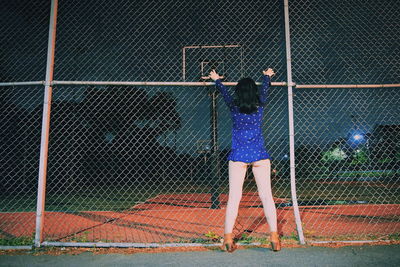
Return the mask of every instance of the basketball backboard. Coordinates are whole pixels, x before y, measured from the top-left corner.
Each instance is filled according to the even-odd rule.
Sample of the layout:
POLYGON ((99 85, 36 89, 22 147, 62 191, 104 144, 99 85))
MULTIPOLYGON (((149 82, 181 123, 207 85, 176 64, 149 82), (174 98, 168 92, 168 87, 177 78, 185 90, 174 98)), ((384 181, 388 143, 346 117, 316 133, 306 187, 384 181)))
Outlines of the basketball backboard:
POLYGON ((235 81, 243 76, 243 50, 241 45, 208 45, 206 46, 186 46, 183 48, 182 63, 182 77, 183 81, 204 81, 207 77, 212 69, 216 69, 217 73, 224 77, 224 81, 235 81))

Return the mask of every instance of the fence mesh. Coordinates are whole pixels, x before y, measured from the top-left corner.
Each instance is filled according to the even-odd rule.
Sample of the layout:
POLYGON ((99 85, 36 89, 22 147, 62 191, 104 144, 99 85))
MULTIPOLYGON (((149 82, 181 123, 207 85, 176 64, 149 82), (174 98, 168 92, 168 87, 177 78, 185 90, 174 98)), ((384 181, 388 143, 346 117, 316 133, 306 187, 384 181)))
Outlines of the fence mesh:
MULTIPOLYGON (((32 244, 32 237, 34 232, 38 168, 39 164, 39 156, 43 93, 43 87, 35 86, 13 87, 9 86, 0 88, 0 173, 0 245, 32 244)), ((0 82, 13 82, 45 80, 47 42, 50 1, 21 1, 3 1, 0 7, 0 63, 0 82)))
POLYGON ((47 47, 49 26, 48 25, 50 14, 50 1, 38 1, 21 0, 17 1, 8 1, 1 4, 0 11, 2 15, 0 19, 0 29, 1 33, 0 38, 1 47, 0 52, 0 82, 34 81, 45 79, 47 47))
MULTIPOLYGON (((218 114, 217 127, 213 127, 211 104, 214 88, 198 87, 154 87, 136 88, 127 86, 83 87, 56 86, 53 94, 60 100, 72 94, 76 95, 75 102, 53 101, 50 140, 47 191, 45 240, 50 241, 89 241, 142 243, 163 242, 209 242, 223 234, 223 223, 228 187, 227 163, 226 158, 230 143, 230 121, 228 109, 220 99, 216 101, 218 114), (218 136, 215 152, 212 137, 215 132, 218 136)), ((283 141, 286 131, 282 123, 286 109, 285 95, 280 88, 274 88, 271 93, 270 107, 266 115, 269 121, 265 129, 267 136, 271 136, 271 154, 278 159, 273 165, 279 167, 279 174, 273 177, 276 182, 274 189, 279 194, 278 203, 285 207, 290 196, 287 157, 288 145, 283 141), (277 137, 281 143, 272 142, 277 137), (269 116, 270 112, 278 116, 269 116)), ((246 238, 263 238, 268 231, 250 170, 244 189, 244 195, 235 232, 238 237, 245 234, 246 238)), ((281 222, 290 215, 287 209, 279 213, 281 222)), ((287 227, 294 231, 293 222, 288 222, 287 227)))
POLYGON ((398 45, 400 33, 399 26, 399 2, 394 0, 372 1, 323 1, 293 0, 289 3, 292 55, 293 80, 299 84, 346 84, 385 83, 397 83, 400 75, 400 69, 398 65, 400 53, 398 45))
POLYGON ((2 87, 0 93, 0 100, 1 110, 0 118, 1 122, 0 133, 1 138, 0 149, 0 245, 27 244, 31 244, 34 231, 36 205, 37 183, 41 127, 42 109, 39 102, 34 105, 35 102, 43 98, 42 93, 42 87, 31 87, 2 87))
MULTIPOLYGON (((141 86, 93 85, 54 85, 51 116, 44 228, 44 241, 74 242, 187 243, 218 243, 222 235, 228 189, 227 156, 230 146, 231 123, 229 111, 213 86, 141 86)), ((277 74, 273 81, 281 82, 286 80, 283 0, 209 1, 149 1, 59 1, 58 7, 54 81, 201 81, 213 67, 229 82, 248 76, 260 81, 263 68, 273 67, 277 74)), ((398 238, 400 229, 399 216, 399 88, 294 89, 295 150, 297 194, 306 240, 398 238)), ((399 83, 399 5, 395 0, 338 2, 289 0, 293 81, 298 84, 350 84, 399 83)), ((1 169, 0 230, 1 244, 30 244, 34 229, 43 93, 43 86, 1 87, 1 169)), ((45 76, 50 1, 21 1, 2 4, 1 31, 0 82, 42 80, 45 76)), ((272 180, 280 233, 287 238, 296 238, 290 187, 287 87, 272 87, 264 118, 263 130, 266 146, 272 157, 272 180)), ((265 241, 268 230, 250 167, 246 176, 239 214, 234 233, 242 242, 265 241)))
MULTIPOLYGON (((399 220, 399 138, 400 128, 399 107, 399 88, 344 89, 295 89, 294 105, 296 141, 296 164, 299 205, 310 206, 302 208, 303 229, 308 239, 370 239, 381 238, 386 239, 398 235, 400 227, 399 220)), ((398 67, 399 49, 395 44, 399 42, 399 27, 392 27, 399 24, 399 4, 395 1, 349 1, 345 2, 305 1, 290 1, 290 16, 293 68, 293 80, 299 84, 370 84, 397 83, 400 72, 398 67)))
POLYGON ((283 27, 281 15, 282 7, 280 1, 272 1, 267 4, 263 1, 243 1, 235 2, 224 0, 217 3, 210 1, 158 1, 156 6, 150 1, 136 1, 130 2, 118 0, 111 3, 106 1, 59 1, 55 69, 55 80, 142 81, 198 81, 207 69, 214 66, 224 74, 229 81, 234 81, 242 75, 257 77, 262 69, 269 65, 277 69, 277 81, 284 79, 284 70, 283 27), (235 44, 240 47, 223 47, 235 44), (215 48, 207 48, 207 46, 219 46, 215 48), (187 78, 182 78, 185 71, 187 78), (187 55, 183 58, 184 50, 187 55), (197 48, 184 48, 193 46, 197 48))
POLYGON ((399 232, 399 179, 400 175, 399 164, 399 140, 400 136, 399 115, 399 88, 372 88, 370 89, 300 89, 296 92, 294 109, 296 125, 296 148, 297 192, 302 211, 303 227, 308 239, 373 239, 377 238, 385 239, 399 232))
MULTIPOLYGON (((88 177, 94 180, 91 184, 93 190, 109 194, 118 199, 129 197, 119 206, 98 205, 98 199, 104 199, 100 194, 90 210, 126 211, 134 208, 134 213, 123 218, 133 233, 120 239, 128 242, 193 241, 205 239, 208 231, 221 236, 223 214, 221 209, 210 212, 184 210, 175 214, 175 206, 215 208, 227 201, 219 195, 227 191, 226 153, 230 141, 229 124, 223 123, 229 120, 225 106, 217 100, 218 110, 224 117, 217 116, 218 128, 213 129, 211 105, 213 89, 205 88, 124 88, 85 88, 81 102, 60 109, 59 131, 75 132, 76 127, 88 134, 78 134, 82 140, 74 137, 70 149, 57 149, 64 137, 52 131, 49 158, 63 165, 49 166, 49 184, 53 179, 59 196, 61 191, 58 185, 67 183, 60 175, 60 170, 66 169, 75 176, 82 175, 84 180, 74 177, 86 186, 88 177), (90 121, 82 128, 72 124, 67 130, 64 121, 71 117, 64 114, 65 110, 75 110, 79 114, 84 113, 86 117, 73 119, 77 122, 90 121), (164 210, 163 220, 149 217, 136 222, 139 212, 153 212, 157 209, 164 210), (73 162, 59 160, 72 158, 57 152, 77 154, 82 149, 91 151, 86 158, 73 157, 73 162), (178 223, 186 218, 191 221, 191 217, 198 219, 194 222, 178 223), (70 170, 75 164, 86 171, 70 170), (171 215, 174 219, 174 227, 169 227, 171 215), (148 208, 151 201, 156 201, 153 208, 148 208), (212 141, 213 134, 219 135, 212 141), (86 104, 86 110, 79 111, 86 104), (134 234, 136 230, 144 234, 134 234), (93 136, 88 141, 86 136, 93 136)), ((234 3, 229 1, 171 2, 162 0, 155 9, 148 1, 129 3, 122 1, 104 4, 78 1, 60 1, 57 30, 55 80, 202 81, 211 68, 216 68, 226 81, 235 81, 247 75, 261 77, 261 70, 270 65, 277 69, 278 81, 284 78, 284 54, 280 13, 282 7, 277 0, 268 5, 260 1, 234 3)), ((102 222, 111 220, 116 229, 120 229, 120 222, 111 215, 102 217, 102 222)), ((62 195, 71 201, 82 198, 77 195, 71 196, 66 191, 62 195)), ((103 230, 99 230, 90 240, 106 235, 103 230)), ((61 240, 59 236, 55 237, 48 235, 51 240, 61 240)), ((85 211, 85 207, 78 205, 77 210, 85 211)), ((85 205, 92 202, 84 200, 85 205)))

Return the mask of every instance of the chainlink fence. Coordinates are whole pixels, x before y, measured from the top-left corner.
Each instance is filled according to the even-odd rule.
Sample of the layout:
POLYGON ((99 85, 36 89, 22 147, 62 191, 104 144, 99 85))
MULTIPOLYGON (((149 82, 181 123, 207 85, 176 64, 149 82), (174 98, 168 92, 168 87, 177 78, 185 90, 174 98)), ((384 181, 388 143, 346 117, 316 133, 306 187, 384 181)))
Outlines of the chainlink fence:
MULTIPOLYGON (((156 5, 151 1, 59 1, 52 95, 43 237, 43 245, 72 245, 77 243, 126 244, 133 246, 154 246, 167 243, 178 245, 218 243, 222 235, 228 189, 227 156, 230 146, 231 123, 229 111, 211 84, 201 83, 213 67, 230 83, 248 75, 260 82, 262 69, 273 67, 277 73, 273 82, 287 82, 285 36, 284 1, 157 1, 156 5)), ((336 3, 289 0, 293 82, 293 107, 295 130, 295 170, 298 202, 306 241, 337 240, 398 239, 400 231, 399 181, 400 173, 400 148, 399 87, 360 88, 358 85, 399 83, 399 5, 395 2, 351 1, 336 3)), ((1 154, 0 245, 31 245, 35 227, 44 85, 7 84, 1 87, 1 154)), ((13 1, 2 6, 1 64, 0 83, 45 80, 50 1, 13 1)), ((271 87, 263 127, 266 146, 272 157, 272 185, 278 213, 278 229, 285 239, 298 239, 291 196, 288 89, 277 84, 271 87)), ((234 234, 243 243, 267 242, 268 229, 252 174, 249 167, 234 234)))
POLYGON ((352 1, 348 2, 308 1, 290 1, 290 21, 292 46, 293 78, 297 85, 294 98, 296 174, 297 191, 305 237, 309 240, 343 240, 398 239, 400 224, 399 194, 400 146, 399 88, 351 88, 352 85, 383 84, 397 84, 400 71, 398 64, 400 52, 396 44, 400 35, 399 24, 399 4, 394 1, 352 1), (299 88, 299 84, 342 84, 342 88, 299 88))
POLYGON ((0 160, 1 164, 0 173, 0 190, 1 194, 0 203, 0 231, 1 241, 0 245, 31 245, 35 224, 36 201, 38 184, 38 173, 41 129, 42 107, 39 102, 43 99, 43 86, 16 86, 14 87, 2 87, 0 93, 1 101, 1 125, 0 160), (35 99, 39 100, 33 106, 35 99))
POLYGON ((328 239, 346 240, 365 239, 387 239, 395 237, 399 230, 399 144, 399 136, 400 128, 398 124, 399 88, 337 89, 319 89, 301 89, 297 92, 294 110, 296 123, 296 170, 297 192, 302 212, 303 229, 308 239, 328 239))

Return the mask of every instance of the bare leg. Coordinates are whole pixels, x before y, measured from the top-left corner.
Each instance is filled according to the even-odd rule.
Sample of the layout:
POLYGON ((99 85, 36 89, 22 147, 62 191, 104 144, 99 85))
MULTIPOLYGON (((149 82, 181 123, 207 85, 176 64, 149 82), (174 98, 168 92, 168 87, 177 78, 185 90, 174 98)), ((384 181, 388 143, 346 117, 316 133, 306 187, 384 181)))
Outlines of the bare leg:
POLYGON ((257 184, 259 196, 262 202, 263 206, 264 213, 270 228, 270 232, 277 232, 277 220, 276 209, 272 194, 271 185, 271 163, 269 159, 265 160, 261 160, 253 163, 253 168, 252 168, 255 179, 257 184))
POLYGON ((238 211, 239 206, 242 195, 242 189, 246 172, 247 167, 247 163, 239 162, 229 161, 229 196, 227 205, 226 209, 225 224, 225 228, 224 230, 225 234, 232 233, 235 222, 237 217, 238 211))

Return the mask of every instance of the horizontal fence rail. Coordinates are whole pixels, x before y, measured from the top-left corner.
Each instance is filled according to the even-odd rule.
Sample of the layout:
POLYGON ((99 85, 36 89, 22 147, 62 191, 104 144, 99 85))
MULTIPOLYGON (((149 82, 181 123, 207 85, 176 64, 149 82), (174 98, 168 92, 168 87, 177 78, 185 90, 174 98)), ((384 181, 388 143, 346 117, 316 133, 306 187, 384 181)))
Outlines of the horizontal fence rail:
MULTIPOLYGON (((117 85, 140 86, 213 86, 216 84, 213 82, 173 82, 151 81, 146 82, 132 81, 52 81, 49 85, 117 85)), ((300 89, 305 88, 385 88, 400 87, 400 84, 328 84, 301 84, 291 83, 291 85, 295 87, 300 89)), ((30 82, 8 82, 0 83, 0 87, 11 86, 40 85, 44 85, 47 83, 44 81, 32 81, 30 82)), ((288 86, 288 82, 272 82, 271 85, 284 87, 288 86)), ((229 86, 233 86, 237 84, 237 82, 223 82, 223 84, 229 86)), ((256 82, 257 85, 261 85, 261 82, 256 82)))
MULTIPOLYGON (((141 86, 215 86, 215 82, 164 82, 158 81, 140 82, 118 81, 113 82, 99 81, 53 81, 53 85, 118 85, 141 86)), ((272 86, 286 86, 287 82, 272 82, 272 86)), ((224 85, 229 86, 233 86, 237 84, 237 82, 223 82, 224 85)), ((257 85, 261 85, 261 82, 256 82, 257 85)))

